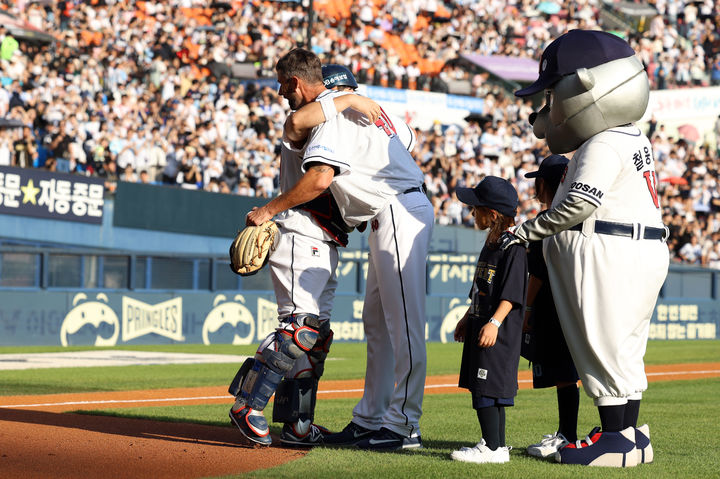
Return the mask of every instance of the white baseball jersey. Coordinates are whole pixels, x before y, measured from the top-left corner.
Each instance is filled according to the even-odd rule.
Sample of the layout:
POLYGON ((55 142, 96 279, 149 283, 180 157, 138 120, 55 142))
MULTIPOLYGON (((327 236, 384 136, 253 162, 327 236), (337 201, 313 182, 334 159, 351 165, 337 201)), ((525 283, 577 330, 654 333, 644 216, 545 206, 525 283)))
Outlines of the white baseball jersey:
MULTIPOLYGON (((353 226, 372 218, 385 208, 392 198, 410 188, 417 187, 423 183, 424 178, 423 174, 399 137, 395 126, 387 115, 383 115, 374 128, 365 128, 367 121, 363 115, 352 109, 347 109, 343 113, 313 129, 307 144, 303 164, 304 168, 310 162, 319 162, 335 166, 339 171, 330 187, 336 201, 347 224, 353 226)), ((328 96, 335 96, 342 93, 328 90, 320 94, 318 100, 328 96)))
MULTIPOLYGON (((353 423, 374 430, 384 427, 411 438, 419 435, 419 420, 421 416, 426 368, 425 331, 426 260, 434 219, 433 207, 421 189, 423 174, 406 148, 412 146, 412 141, 401 142, 397 130, 409 127, 396 124, 385 114, 374 124, 368 124, 366 118, 353 110, 346 110, 335 118, 314 129, 308 142, 303 164, 318 162, 334 166, 339 170, 330 187, 347 224, 354 225, 367 220, 371 230, 368 241, 370 248, 366 291, 362 319, 367 342, 367 365, 363 397, 353 410, 353 423)), ((319 97, 337 94, 329 90, 319 97)))
POLYGON ((646 226, 663 227, 657 189, 657 183, 652 148, 648 139, 635 127, 617 127, 596 135, 582 145, 568 165, 565 180, 560 184, 552 205, 554 206, 568 195, 577 196, 597 206, 592 218, 622 223, 640 223, 646 226))
POLYGON ((594 232, 595 220, 638 225, 638 231, 645 227, 663 228, 662 224, 653 154, 649 140, 635 126, 611 128, 588 139, 575 153, 553 201, 555 206, 569 195, 578 196, 596 205, 597 209, 583 224, 582 231, 566 230, 545 239, 543 245, 554 298, 563 330, 585 390, 598 406, 622 404, 629 399, 639 399, 647 386, 643 360, 648 336, 650 321, 660 289, 666 277, 669 264, 669 252, 665 242, 654 239, 638 239, 594 232))
MULTIPOLYGON (((318 239, 325 241, 332 241, 332 237, 322 228, 316 223, 312 216, 308 211, 299 209, 289 209, 275 215, 275 221, 282 231, 299 233, 307 237, 318 239)), ((281 150, 280 185, 280 192, 289 192, 304 174, 301 167, 303 155, 305 151, 305 147, 295 149, 287 138, 283 137, 281 150)))

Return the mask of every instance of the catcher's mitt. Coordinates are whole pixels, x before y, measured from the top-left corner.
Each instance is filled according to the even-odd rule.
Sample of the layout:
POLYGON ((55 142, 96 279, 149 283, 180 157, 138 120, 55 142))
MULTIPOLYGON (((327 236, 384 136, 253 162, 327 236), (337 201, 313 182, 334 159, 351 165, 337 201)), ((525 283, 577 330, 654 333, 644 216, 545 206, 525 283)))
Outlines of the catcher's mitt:
POLYGON ((269 221, 257 226, 249 226, 238 232, 229 249, 230 261, 230 266, 233 271, 242 276, 248 276, 257 273, 267 262, 271 252, 275 250, 275 245, 278 234, 278 228, 274 221, 269 221))

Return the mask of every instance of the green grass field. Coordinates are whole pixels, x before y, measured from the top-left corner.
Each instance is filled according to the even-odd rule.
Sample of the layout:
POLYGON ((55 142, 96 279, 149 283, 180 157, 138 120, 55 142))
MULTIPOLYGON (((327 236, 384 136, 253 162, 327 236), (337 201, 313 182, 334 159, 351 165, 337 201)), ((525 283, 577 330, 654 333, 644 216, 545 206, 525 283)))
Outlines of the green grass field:
MULTIPOLYGON (((468 394, 429 394, 425 396, 421 428, 425 449, 394 454, 386 454, 327 448, 314 448, 302 459, 275 468, 259 471, 245 477, 270 478, 364 478, 370 477, 391 478, 571 478, 629 477, 638 478, 720 478, 719 441, 715 433, 720 423, 720 379, 700 379, 683 381, 651 383, 642 403, 640 421, 650 423, 656 463, 623 470, 564 466, 535 459, 524 454, 525 447, 557 429, 557 416, 554 389, 520 390, 516 399, 516 406, 507 411, 507 441, 513 447, 510 464, 478 466, 450 461, 449 452, 462 446, 474 445, 480 438, 480 429, 468 394)), ((233 364, 111 367, 14 371, 0 371, 0 394, 8 395, 226 385, 239 367, 233 364)), ((199 423, 230 427, 227 418, 228 404, 107 410, 93 413, 199 423)), ((720 341, 650 342, 646 359, 646 364, 694 363, 720 361, 720 341)), ((340 344, 334 344, 327 365, 325 379, 343 379, 362 378, 364 374, 364 344, 340 344)), ((328 399, 317 402, 316 421, 332 430, 339 430, 348 423, 356 399, 328 399)), ((428 347, 428 374, 457 374, 461 345, 430 343, 428 347)), ((162 351, 225 354, 252 354, 255 347, 178 345, 123 348, 162 351)), ((597 411, 589 398, 582 394, 578 432, 582 436, 598 423, 597 411)), ((59 348, 0 348, 0 354, 68 350, 59 348)), ((527 368, 527 362, 521 361, 520 368, 527 368)), ((270 405, 265 414, 271 418, 270 405)), ((273 425, 273 432, 279 433, 279 428, 273 425)))

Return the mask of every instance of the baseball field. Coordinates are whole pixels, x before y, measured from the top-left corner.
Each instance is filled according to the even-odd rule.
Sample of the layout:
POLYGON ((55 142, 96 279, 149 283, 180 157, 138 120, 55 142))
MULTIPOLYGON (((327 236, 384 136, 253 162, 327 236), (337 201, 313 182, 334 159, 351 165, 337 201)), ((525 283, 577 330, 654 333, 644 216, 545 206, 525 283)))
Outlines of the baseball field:
MULTIPOLYGON (((238 368, 241 356, 253 354, 254 346, 208 346, 196 345, 140 346, 105 349, 91 348, 0 348, 0 478, 194 478, 207 477, 368 478, 427 478, 472 477, 505 478, 568 477, 699 478, 720 477, 720 440, 717 432, 720 421, 720 341, 651 341, 645 359, 650 384, 641 406, 640 422, 650 424, 655 463, 624 470, 561 465, 532 458, 524 449, 558 427, 554 389, 532 390, 528 362, 521 359, 517 405, 507 411, 507 441, 512 447, 510 464, 480 465, 453 462, 449 457, 450 451, 479 442, 481 432, 467 392, 456 387, 462 345, 428 343, 428 375, 421 428, 424 449, 399 453, 378 453, 318 447, 311 450, 280 447, 277 442, 268 448, 250 447, 228 420, 227 413, 233 399, 227 394, 227 384, 238 368)), ((335 431, 343 428, 351 418, 352 408, 362 393, 366 349, 363 343, 333 344, 318 397, 315 422, 335 431)), ((584 393, 581 397, 578 433, 581 438, 598 422, 597 411, 584 393)), ((276 439, 280 428, 274 424, 271 431, 276 439)), ((272 403, 265 412, 271 418, 272 403)))

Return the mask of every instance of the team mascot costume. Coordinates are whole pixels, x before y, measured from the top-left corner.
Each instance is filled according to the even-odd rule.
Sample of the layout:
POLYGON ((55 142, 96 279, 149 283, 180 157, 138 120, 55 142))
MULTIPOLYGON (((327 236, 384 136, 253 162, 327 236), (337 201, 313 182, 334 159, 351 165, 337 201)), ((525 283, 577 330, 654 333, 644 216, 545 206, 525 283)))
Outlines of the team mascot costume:
POLYGON ((553 41, 542 54, 538 79, 532 85, 515 93, 519 98, 545 91, 545 105, 529 119, 536 137, 546 140, 551 153, 562 154, 575 151, 547 215, 525 222, 505 238, 504 247, 516 243, 543 239, 543 249, 561 325, 585 390, 599 409, 601 428, 596 428, 583 440, 562 445, 554 457, 560 463, 621 467, 652 462, 653 456, 648 425, 637 426, 641 398, 648 385, 643 362, 651 318, 659 292, 668 272, 669 254, 666 242, 668 231, 662 222, 653 154, 649 140, 633 123, 641 118, 648 104, 649 82, 643 67, 630 46, 619 37, 602 31, 572 30, 553 41))

